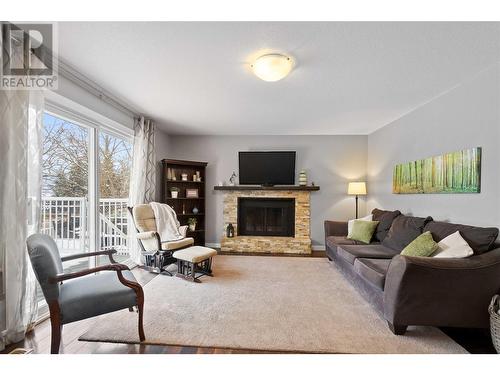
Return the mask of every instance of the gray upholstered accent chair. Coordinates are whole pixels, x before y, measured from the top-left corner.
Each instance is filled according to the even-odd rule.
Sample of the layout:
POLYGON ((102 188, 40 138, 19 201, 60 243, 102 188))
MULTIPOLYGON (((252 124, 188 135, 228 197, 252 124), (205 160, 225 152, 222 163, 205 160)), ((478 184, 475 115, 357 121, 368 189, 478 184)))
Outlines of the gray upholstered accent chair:
POLYGON ((40 285, 49 308, 51 325, 51 353, 55 354, 59 352, 62 328, 65 324, 127 308, 132 312, 134 307, 138 307, 138 326, 140 341, 145 341, 143 326, 143 314, 144 296, 142 287, 136 280, 127 266, 115 262, 112 255, 117 251, 110 250, 88 253, 77 254, 61 258, 55 241, 49 236, 42 234, 33 234, 27 240, 28 253, 35 273, 40 285), (111 264, 104 265, 72 273, 64 273, 62 262, 71 260, 98 255, 108 255, 111 264))
POLYGON ((182 226, 178 229, 183 236, 183 239, 172 241, 162 241, 157 230, 154 212, 149 204, 139 204, 128 208, 137 231, 136 237, 142 251, 143 259, 143 263, 149 271, 157 273, 165 273, 171 276, 173 274, 166 269, 168 265, 177 262, 173 255, 174 252, 194 245, 194 239, 190 237, 186 237, 188 226, 182 226))

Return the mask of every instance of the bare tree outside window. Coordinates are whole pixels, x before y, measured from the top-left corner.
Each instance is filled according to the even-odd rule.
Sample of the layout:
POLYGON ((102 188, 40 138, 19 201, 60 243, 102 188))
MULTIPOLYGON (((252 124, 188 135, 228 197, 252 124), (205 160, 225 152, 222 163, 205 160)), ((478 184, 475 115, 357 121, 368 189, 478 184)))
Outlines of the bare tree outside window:
POLYGON ((131 144, 125 140, 109 135, 105 133, 101 133, 99 142, 100 180, 100 194, 101 198, 128 198, 129 190, 129 182, 131 162, 131 144))
MULTIPOLYGON (((57 242, 60 252, 66 254, 88 251, 90 238, 88 230, 91 218, 89 214, 89 170, 90 150, 91 129, 45 112, 43 120, 42 197, 42 232, 51 235, 57 242)), ((127 237, 127 205, 132 148, 131 142, 124 138, 119 137, 100 129, 97 141, 98 164, 95 178, 99 180, 99 221, 97 225, 100 235, 100 242, 96 247, 100 249, 116 249, 119 257, 128 258, 127 237)))
POLYGON ((82 197, 87 196, 88 190, 88 163, 89 157, 88 153, 89 145, 87 129, 73 124, 62 119, 46 113, 44 114, 43 129, 43 141, 42 174, 43 178, 42 191, 42 196, 69 197, 82 197))
MULTIPOLYGON (((67 197, 74 196, 87 196, 88 190, 89 145, 88 140, 88 132, 85 128, 77 126, 62 119, 46 113, 44 117, 43 156, 42 162, 43 176, 43 196, 67 197)), ((99 139, 99 160, 100 198, 128 198, 132 147, 130 142, 101 131, 99 139)))

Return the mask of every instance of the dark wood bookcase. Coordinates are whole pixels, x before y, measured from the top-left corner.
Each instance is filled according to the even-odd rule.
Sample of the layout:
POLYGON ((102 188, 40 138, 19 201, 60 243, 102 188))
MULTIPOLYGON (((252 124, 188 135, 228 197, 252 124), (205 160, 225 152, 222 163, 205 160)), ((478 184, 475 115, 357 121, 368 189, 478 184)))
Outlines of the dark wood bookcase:
POLYGON ((205 190, 206 182, 206 162, 202 162, 170 159, 162 159, 162 202, 168 204, 175 210, 178 219, 181 225, 188 225, 188 218, 196 218, 197 222, 195 232, 188 230, 187 235, 195 239, 195 245, 205 246, 205 238, 206 222, 205 218, 206 210, 206 204, 205 200, 206 194, 205 190), (187 197, 186 189, 198 189, 198 198, 187 197), (172 198, 171 190, 174 186, 179 189, 178 198, 172 198), (195 181, 193 176, 199 171, 200 181, 195 181), (182 180, 182 174, 187 174, 187 181, 182 180), (198 213, 194 214, 193 210, 196 206, 198 213))

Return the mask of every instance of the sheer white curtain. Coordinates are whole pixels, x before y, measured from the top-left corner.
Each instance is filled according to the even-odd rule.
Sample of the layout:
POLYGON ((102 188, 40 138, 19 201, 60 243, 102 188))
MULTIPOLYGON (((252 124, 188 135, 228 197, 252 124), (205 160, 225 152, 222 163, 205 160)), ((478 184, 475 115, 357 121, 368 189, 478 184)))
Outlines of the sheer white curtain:
MULTIPOLYGON (((156 161, 154 145, 155 145, 155 127, 153 121, 142 117, 136 120, 134 127, 134 134, 133 157, 132 168, 130 176, 130 183, 129 206, 132 207, 137 204, 146 203, 154 201, 155 195, 156 169, 155 165, 156 161)), ((129 227, 129 232, 128 241, 131 260, 138 264, 142 264, 141 252, 135 237, 135 230, 132 223, 129 227)))
POLYGON ((39 208, 41 185, 40 171, 41 155, 41 122, 43 111, 43 93, 36 91, 0 91, 0 122, 1 126, 0 149, 0 229, 0 273, 2 278, 0 292, 0 349, 10 343, 22 340, 26 331, 34 321, 37 313, 36 288, 36 280, 29 261, 26 246, 26 237, 37 231, 39 223, 39 208))

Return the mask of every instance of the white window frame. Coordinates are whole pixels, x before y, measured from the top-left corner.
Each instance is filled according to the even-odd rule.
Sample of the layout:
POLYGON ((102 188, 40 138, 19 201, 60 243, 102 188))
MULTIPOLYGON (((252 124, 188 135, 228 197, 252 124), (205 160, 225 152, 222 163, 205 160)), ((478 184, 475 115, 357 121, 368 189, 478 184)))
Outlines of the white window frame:
MULTIPOLYGON (((133 129, 111 119, 52 91, 44 91, 45 106, 43 111, 55 116, 84 127, 89 130, 89 183, 88 189, 89 211, 88 215, 93 217, 93 220, 89 220, 89 252, 97 251, 100 243, 100 235, 98 226, 99 220, 99 183, 98 162, 99 132, 103 131, 114 136, 129 140, 133 145, 133 129)), ((39 303, 38 322, 47 318, 49 314, 47 306, 44 300, 40 305, 39 303)), ((89 267, 94 267, 97 263, 97 257, 89 257, 89 267)), ((130 259, 124 263, 131 267, 135 265, 130 259)), ((133 226, 129 227, 131 231, 133 226)))
MULTIPOLYGON (((89 244, 89 252, 98 251, 100 242, 99 213, 99 175, 98 171, 99 159, 99 136, 101 131, 106 133, 129 141, 133 144, 133 129, 127 127, 69 99, 51 91, 46 91, 45 96, 45 106, 44 111, 55 116, 89 129, 89 184, 88 188, 89 210, 89 218, 94 218, 88 222, 89 244)), ((97 261, 96 257, 89 257, 89 267, 95 267, 97 261)), ((131 267, 133 262, 131 260, 124 262, 131 267)), ((128 230, 132 230, 133 226, 131 225, 128 230)))

